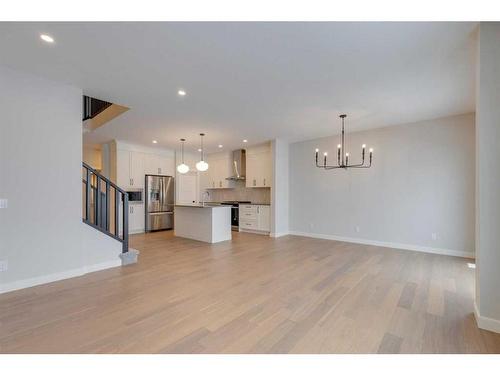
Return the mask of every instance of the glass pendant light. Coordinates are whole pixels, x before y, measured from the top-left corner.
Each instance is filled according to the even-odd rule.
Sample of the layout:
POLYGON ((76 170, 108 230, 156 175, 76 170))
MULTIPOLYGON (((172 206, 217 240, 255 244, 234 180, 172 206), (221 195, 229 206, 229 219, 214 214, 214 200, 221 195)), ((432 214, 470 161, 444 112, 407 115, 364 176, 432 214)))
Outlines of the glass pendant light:
POLYGON ((204 159, 203 138, 205 134, 203 133, 200 134, 201 140, 201 148, 200 146, 201 154, 201 159, 196 165, 196 169, 199 171, 203 172, 207 170, 208 170, 209 166, 204 160, 204 159))
POLYGON ((189 170, 189 166, 184 163, 184 145, 185 139, 180 139, 181 143, 181 149, 182 159, 182 163, 177 166, 177 171, 182 174, 184 174, 188 172, 189 170))

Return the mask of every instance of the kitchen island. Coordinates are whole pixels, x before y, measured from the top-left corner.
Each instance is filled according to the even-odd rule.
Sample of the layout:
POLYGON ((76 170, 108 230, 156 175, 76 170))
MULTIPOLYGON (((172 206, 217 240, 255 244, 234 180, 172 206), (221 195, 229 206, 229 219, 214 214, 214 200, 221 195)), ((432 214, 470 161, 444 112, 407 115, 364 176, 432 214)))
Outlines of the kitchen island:
POLYGON ((176 205, 174 212, 174 232, 175 236, 187 238, 210 243, 214 243, 231 240, 232 239, 231 228, 231 206, 209 205, 176 205))

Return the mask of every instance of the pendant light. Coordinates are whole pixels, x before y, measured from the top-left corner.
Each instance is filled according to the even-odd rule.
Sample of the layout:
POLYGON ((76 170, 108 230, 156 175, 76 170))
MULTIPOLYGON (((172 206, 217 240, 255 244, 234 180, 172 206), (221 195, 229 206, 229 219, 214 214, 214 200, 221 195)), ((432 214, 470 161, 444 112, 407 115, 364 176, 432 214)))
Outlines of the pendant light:
POLYGON ((184 145, 185 139, 180 139, 181 143, 181 147, 182 163, 177 166, 177 171, 182 174, 184 174, 188 172, 189 170, 189 166, 184 163, 184 145))
POLYGON ((201 140, 201 148, 200 146, 201 154, 201 159, 196 165, 196 169, 199 171, 203 172, 207 170, 208 170, 209 166, 204 160, 203 138, 206 135, 203 133, 200 134, 201 140))
POLYGON ((339 116, 342 122, 341 135, 341 143, 337 145, 337 165, 329 165, 327 162, 327 152, 324 152, 323 157, 323 163, 321 164, 318 157, 319 155, 319 149, 315 149, 315 159, 316 167, 321 168, 326 170, 337 169, 362 168, 370 168, 372 164, 373 158, 373 148, 369 148, 369 162, 365 162, 366 144, 362 144, 361 157, 361 162, 357 164, 349 164, 349 152, 345 152, 345 138, 344 121, 347 115, 343 114, 339 116))

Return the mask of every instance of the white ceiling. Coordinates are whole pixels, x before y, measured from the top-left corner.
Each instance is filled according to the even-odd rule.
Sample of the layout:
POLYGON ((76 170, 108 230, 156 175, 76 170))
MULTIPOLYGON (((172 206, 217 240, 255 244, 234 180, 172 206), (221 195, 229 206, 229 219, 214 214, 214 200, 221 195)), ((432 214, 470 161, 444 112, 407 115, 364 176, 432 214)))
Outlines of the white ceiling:
POLYGON ((179 137, 188 138, 187 149, 197 149, 199 140, 198 133, 205 132, 207 149, 214 152, 220 142, 226 150, 240 147, 245 137, 251 144, 278 137, 293 141, 336 134, 339 127, 338 114, 348 113, 347 130, 357 130, 404 123, 474 111, 475 49, 475 23, 335 23, 0 23, 0 63, 81 87, 85 94, 129 107, 130 111, 84 137, 85 143, 100 143, 114 138, 150 146, 153 139, 159 140, 156 147, 177 147, 179 137), (39 40, 40 32, 50 34, 56 40, 52 46, 39 40), (179 87, 187 90, 187 96, 181 99, 177 94, 179 87))

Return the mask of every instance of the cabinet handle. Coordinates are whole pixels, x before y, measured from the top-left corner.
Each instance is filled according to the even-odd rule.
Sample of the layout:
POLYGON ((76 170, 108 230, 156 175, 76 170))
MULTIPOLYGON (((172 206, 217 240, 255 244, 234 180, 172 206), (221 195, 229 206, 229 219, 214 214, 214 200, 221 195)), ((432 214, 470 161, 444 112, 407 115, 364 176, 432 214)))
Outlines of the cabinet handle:
POLYGON ((257 213, 260 213, 260 206, 257 206, 257 213))
POLYGON ((264 177, 263 183, 264 187, 266 184, 266 180, 264 177))

